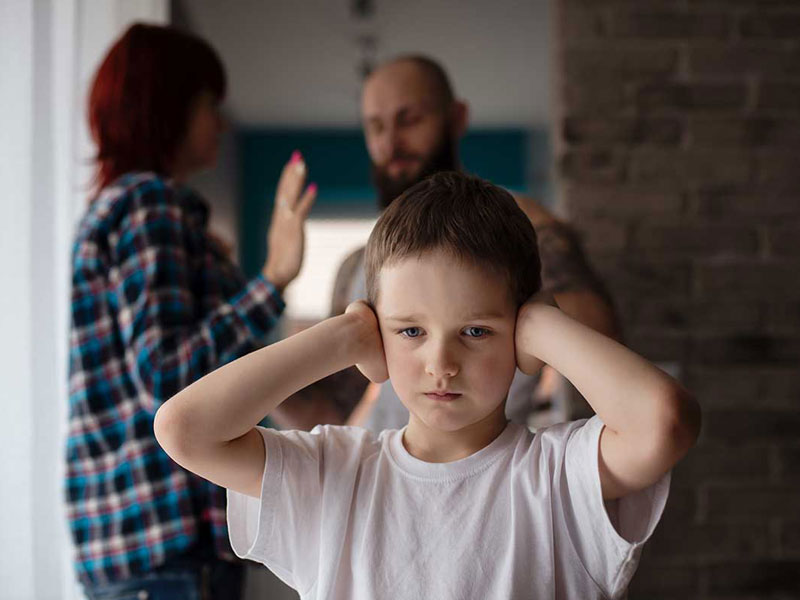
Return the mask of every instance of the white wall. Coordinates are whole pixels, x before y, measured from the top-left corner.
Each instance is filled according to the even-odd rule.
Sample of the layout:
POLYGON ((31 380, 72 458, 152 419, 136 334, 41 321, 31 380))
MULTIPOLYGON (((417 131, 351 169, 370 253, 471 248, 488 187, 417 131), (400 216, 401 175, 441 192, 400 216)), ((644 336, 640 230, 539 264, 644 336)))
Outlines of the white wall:
POLYGON ((344 259, 353 251, 365 245, 375 223, 375 219, 366 218, 362 219, 317 219, 308 221, 306 227, 306 249, 303 268, 298 276, 287 288, 284 295, 287 305, 287 315, 294 319, 313 321, 327 317, 330 310, 332 292, 337 271, 344 259))
POLYGON ((232 246, 234 256, 238 256, 239 206, 238 201, 239 177, 237 151, 233 132, 229 131, 222 135, 218 157, 218 163, 215 168, 193 176, 188 184, 201 193, 211 206, 210 228, 232 246))
MULTIPOLYGON (((245 0, 227 4, 212 0, 173 0, 175 23, 190 29, 207 39, 221 55, 229 80, 225 109, 234 127, 275 126, 359 126, 358 107, 361 79, 357 67, 363 54, 356 40, 361 35, 374 34, 378 41, 374 57, 379 60, 404 52, 424 52, 441 60, 449 72, 457 94, 469 101, 473 126, 548 126, 550 110, 550 0, 439 0, 375 1, 375 16, 366 20, 355 18, 351 12, 352 0, 305 0, 301 2, 245 0)), ((370 222, 346 223, 315 219, 313 213, 307 231, 307 253, 302 272, 287 290, 287 318, 316 319, 327 315, 336 266, 352 248, 366 242, 370 222), (330 243, 338 238, 344 243, 330 243)), ((212 205, 211 227, 235 245, 238 233, 238 167, 231 135, 225 138, 217 168, 192 179, 191 183, 212 205)))
POLYGON ((233 3, 214 0, 175 0, 176 17, 211 42, 220 53, 230 77, 229 108, 237 123, 251 125, 357 125, 360 78, 357 67, 363 54, 356 38, 365 34, 377 36, 376 58, 381 59, 410 51, 427 53, 442 61, 450 74, 457 93, 469 101, 475 125, 547 124, 549 119, 550 0, 374 0, 375 12, 371 19, 356 19, 351 12, 352 0, 238 0, 233 3))
POLYGON ((3 109, 0 113, 0 126, 4 141, 0 146, 0 185, 3 189, 0 219, 0 254, 6 292, 0 295, 0 330, 5 341, 0 352, 0 376, 3 382, 2 404, 4 420, 14 426, 5 428, 0 440, 0 478, 2 482, 0 514, 0 541, 2 552, 0 563, 0 584, 6 589, 16 589, 31 598, 34 592, 33 554, 34 516, 32 503, 33 491, 33 378, 31 354, 32 250, 30 222, 31 208, 27 201, 32 191, 30 156, 33 143, 33 115, 32 104, 34 71, 32 62, 18 60, 20 49, 32 52, 34 19, 32 2, 0 2, 0 23, 14 22, 15 28, 4 27, 0 40, 0 99, 3 109))
POLYGON ((0 381, 4 382, 0 396, 5 425, 0 442, 0 595, 4 599, 72 599, 81 597, 71 564, 71 551, 63 502, 64 439, 67 419, 67 340, 69 305, 69 256, 74 223, 86 203, 87 160, 93 155, 85 129, 85 87, 102 54, 132 18, 164 22, 169 7, 166 0, 3 0, 0 4, 0 125, 0 199, 0 268, 5 286, 0 301, 0 331, 5 342, 0 349, 0 381))

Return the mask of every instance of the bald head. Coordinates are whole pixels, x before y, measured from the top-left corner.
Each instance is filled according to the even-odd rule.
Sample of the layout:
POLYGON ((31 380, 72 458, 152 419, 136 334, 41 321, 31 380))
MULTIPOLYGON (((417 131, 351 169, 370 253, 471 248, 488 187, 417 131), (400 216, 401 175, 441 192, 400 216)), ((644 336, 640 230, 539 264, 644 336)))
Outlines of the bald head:
POLYGON ((421 55, 404 55, 392 59, 383 63, 374 69, 367 77, 364 86, 365 90, 372 78, 387 79, 401 79, 407 81, 411 80, 420 91, 424 90, 427 96, 440 106, 449 106, 455 99, 452 86, 448 76, 441 64, 431 58, 421 55))
POLYGON ((373 179, 379 192, 381 205, 385 206, 406 188, 430 174, 444 170, 458 169, 457 142, 465 130, 467 117, 466 105, 454 98, 452 88, 444 71, 435 61, 422 56, 404 56, 383 64, 373 71, 365 82, 361 99, 362 119, 367 147, 373 166, 373 179))

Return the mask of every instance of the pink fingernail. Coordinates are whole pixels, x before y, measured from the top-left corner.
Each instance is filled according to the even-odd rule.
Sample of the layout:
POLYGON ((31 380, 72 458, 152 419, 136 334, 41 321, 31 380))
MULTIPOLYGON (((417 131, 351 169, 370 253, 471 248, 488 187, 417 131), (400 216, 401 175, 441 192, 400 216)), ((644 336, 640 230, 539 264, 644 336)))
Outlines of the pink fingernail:
POLYGON ((308 187, 309 191, 313 193, 316 193, 317 189, 317 184, 312 182, 308 187))
POLYGON ((293 164, 302 160, 302 156, 300 152, 296 149, 292 154, 289 163, 293 164))

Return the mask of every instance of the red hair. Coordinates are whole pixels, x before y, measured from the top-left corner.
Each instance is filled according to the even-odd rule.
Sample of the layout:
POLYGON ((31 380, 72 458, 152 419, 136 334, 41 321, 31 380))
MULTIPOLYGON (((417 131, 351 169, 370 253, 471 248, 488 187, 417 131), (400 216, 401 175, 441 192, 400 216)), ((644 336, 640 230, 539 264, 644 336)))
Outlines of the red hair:
POLYGON ((180 144, 186 136, 193 104, 201 92, 209 91, 222 101, 226 90, 226 79, 223 65, 211 46, 198 37, 171 27, 137 24, 130 27, 111 48, 96 73, 89 97, 88 115, 91 134, 97 146, 95 183, 97 192, 128 171, 150 170, 166 176, 180 144))

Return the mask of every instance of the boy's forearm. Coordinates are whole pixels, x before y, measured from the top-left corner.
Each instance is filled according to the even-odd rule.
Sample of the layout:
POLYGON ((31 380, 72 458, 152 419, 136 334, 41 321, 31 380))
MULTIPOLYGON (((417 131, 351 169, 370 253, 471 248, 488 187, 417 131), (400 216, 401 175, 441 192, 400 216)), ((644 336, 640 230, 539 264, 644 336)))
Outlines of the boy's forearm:
POLYGON ((572 319, 557 308, 541 304, 527 305, 521 313, 517 326, 517 352, 522 353, 521 362, 536 356, 560 372, 580 391, 608 428, 618 433, 652 437, 653 433, 677 425, 693 428, 692 417, 696 405, 672 378, 640 356, 613 340, 572 319))
MULTIPOLYGON (((194 445, 224 444, 247 433, 284 400, 297 391, 326 376, 352 365, 356 360, 356 349, 354 337, 354 321, 352 315, 342 315, 324 321, 296 335, 261 349, 228 364, 207 375, 186 388, 164 404, 156 415, 160 419, 180 423, 179 427, 170 427, 171 435, 182 436, 181 446, 194 445)), ((159 440, 164 444, 170 440, 159 440)))
POLYGON ((621 337, 618 323, 613 309, 608 302, 594 291, 584 290, 576 291, 554 292, 553 296, 561 310, 572 318, 613 339, 620 341, 621 337))

